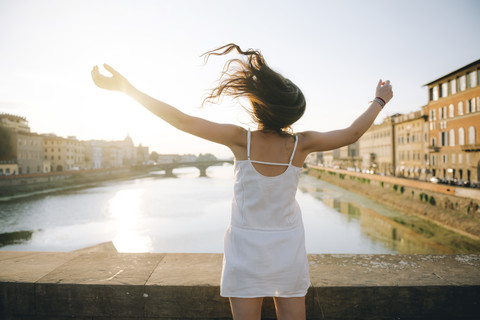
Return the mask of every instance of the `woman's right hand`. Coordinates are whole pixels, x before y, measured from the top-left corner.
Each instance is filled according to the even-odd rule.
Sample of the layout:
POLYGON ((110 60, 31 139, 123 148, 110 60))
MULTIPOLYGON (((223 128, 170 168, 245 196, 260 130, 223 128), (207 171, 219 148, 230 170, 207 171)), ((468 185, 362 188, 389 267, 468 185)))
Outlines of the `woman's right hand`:
POLYGON ((124 77, 114 69, 108 65, 104 63, 104 68, 109 71, 112 75, 111 77, 107 77, 101 74, 98 69, 98 66, 94 66, 91 72, 92 78, 95 84, 100 88, 108 90, 121 91, 125 91, 130 84, 126 78, 124 77))
POLYGON ((380 97, 381 98, 387 103, 391 100, 393 96, 393 92, 392 87, 389 80, 388 80, 384 82, 380 79, 377 85, 376 92, 376 97, 380 97))

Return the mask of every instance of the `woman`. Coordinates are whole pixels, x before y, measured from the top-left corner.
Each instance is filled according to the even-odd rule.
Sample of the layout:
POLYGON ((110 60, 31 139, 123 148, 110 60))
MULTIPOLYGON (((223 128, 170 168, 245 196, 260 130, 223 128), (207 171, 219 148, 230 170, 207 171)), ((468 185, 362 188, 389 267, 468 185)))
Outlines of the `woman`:
POLYGON ((224 55, 234 50, 242 57, 227 62, 219 84, 205 100, 214 100, 224 95, 240 98, 247 98, 251 106, 247 109, 258 126, 254 132, 232 124, 221 124, 190 116, 163 102, 152 98, 138 90, 120 74, 108 65, 103 65, 113 76, 107 77, 100 74, 96 65, 92 71, 92 78, 99 88, 124 92, 153 113, 178 129, 230 148, 235 158, 234 198, 232 203, 231 222, 224 239, 224 257, 221 281, 221 296, 229 297, 234 319, 260 319, 263 297, 273 296, 278 319, 305 319, 305 296, 309 286, 308 264, 305 245, 303 224, 300 209, 295 199, 299 176, 304 162, 309 153, 335 149, 356 142, 371 125, 382 108, 393 97, 392 88, 389 81, 378 83, 375 96, 368 109, 347 128, 328 132, 307 131, 293 134, 290 126, 303 116, 306 104, 303 93, 295 84, 270 68, 259 51, 250 49, 245 52, 233 43, 204 54, 206 59, 212 55, 224 55))

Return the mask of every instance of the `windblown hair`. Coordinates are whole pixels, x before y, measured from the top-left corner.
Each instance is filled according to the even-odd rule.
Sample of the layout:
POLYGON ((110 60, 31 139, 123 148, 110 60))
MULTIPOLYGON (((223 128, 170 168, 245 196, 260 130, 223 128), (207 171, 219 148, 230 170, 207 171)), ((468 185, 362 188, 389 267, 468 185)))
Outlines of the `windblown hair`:
POLYGON ((264 129, 271 130, 281 133, 285 130, 291 130, 290 126, 302 116, 305 110, 306 103, 305 98, 301 90, 292 82, 273 70, 267 65, 263 56, 258 50, 249 49, 243 52, 238 45, 232 43, 203 54, 206 63, 211 55, 225 55, 235 49, 241 55, 247 57, 247 61, 240 59, 231 59, 225 65, 217 87, 213 88, 208 96, 204 99, 203 103, 219 99, 222 95, 231 96, 235 98, 246 97, 251 102, 252 110, 247 109, 254 121, 263 125, 264 129))

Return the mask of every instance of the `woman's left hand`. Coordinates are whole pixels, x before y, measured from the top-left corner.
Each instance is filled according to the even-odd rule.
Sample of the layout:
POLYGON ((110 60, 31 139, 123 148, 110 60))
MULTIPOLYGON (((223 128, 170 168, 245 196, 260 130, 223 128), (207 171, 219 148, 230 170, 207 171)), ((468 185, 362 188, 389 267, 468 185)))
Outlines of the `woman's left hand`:
POLYGON ((111 77, 107 77, 101 74, 98 69, 98 66, 94 66, 91 72, 92 78, 95 84, 102 89, 118 91, 125 91, 130 84, 126 78, 124 77, 114 69, 108 65, 104 63, 104 68, 109 71, 112 75, 111 77))

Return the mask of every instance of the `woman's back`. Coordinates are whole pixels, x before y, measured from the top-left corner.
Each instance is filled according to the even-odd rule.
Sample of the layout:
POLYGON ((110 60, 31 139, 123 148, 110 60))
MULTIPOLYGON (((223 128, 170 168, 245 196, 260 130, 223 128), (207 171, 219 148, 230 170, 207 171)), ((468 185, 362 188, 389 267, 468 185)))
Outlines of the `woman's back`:
POLYGON ((299 178, 302 168, 292 165, 298 141, 296 136, 276 137, 263 137, 263 140, 252 138, 255 134, 248 131, 247 136, 247 159, 236 159, 235 166, 234 199, 232 209, 232 225, 242 228, 267 229, 288 229, 301 222, 300 211, 295 199, 299 178), (289 147, 290 138, 293 138, 293 148, 289 147), (258 151, 257 155, 251 152, 254 148, 258 151), (263 141, 261 145, 257 147, 257 141, 263 141), (293 149, 288 153, 284 152, 288 149, 293 149), (274 173, 272 169, 278 169, 274 173))
POLYGON ((301 167, 304 161, 304 157, 300 154, 298 144, 299 137, 291 134, 279 134, 275 132, 259 130, 251 132, 250 158, 248 154, 247 136, 245 139, 245 145, 238 150, 234 150, 236 160, 252 160, 252 164, 258 173, 264 176, 270 177, 279 175, 286 171, 292 155, 293 157, 291 164, 297 167, 301 167), (262 163, 260 162, 275 163, 284 165, 275 165, 262 163))

